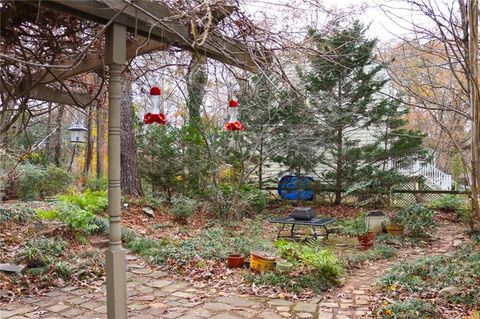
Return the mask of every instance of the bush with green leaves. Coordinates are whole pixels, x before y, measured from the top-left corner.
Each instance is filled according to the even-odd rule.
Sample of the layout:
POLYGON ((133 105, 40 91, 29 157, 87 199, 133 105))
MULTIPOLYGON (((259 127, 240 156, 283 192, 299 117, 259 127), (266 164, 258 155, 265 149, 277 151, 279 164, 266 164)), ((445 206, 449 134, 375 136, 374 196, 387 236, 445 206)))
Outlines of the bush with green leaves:
POLYGON ((458 195, 452 194, 448 194, 450 195, 445 195, 438 198, 428 203, 428 207, 432 209, 439 210, 445 212, 454 212, 458 219, 463 219, 468 218, 469 210, 466 198, 458 195))
POLYGON ((102 178, 92 178, 88 179, 85 185, 86 189, 93 191, 106 191, 108 188, 108 179, 104 177, 100 177, 102 178))
POLYGON ((275 244, 281 256, 282 257, 295 264, 302 264, 313 268, 316 272, 327 280, 327 281, 336 282, 344 271, 342 263, 329 251, 325 249, 321 249, 314 241, 305 245, 280 239, 275 244))
POLYGON ((47 196, 51 196, 59 194, 68 189, 72 181, 72 177, 70 173, 60 168, 53 166, 43 167, 29 164, 22 165, 21 172, 19 194, 21 198, 28 200, 34 200, 43 199, 47 196))
POLYGON ((396 217, 397 222, 404 225, 405 229, 410 236, 417 237, 423 237, 428 235, 436 226, 436 224, 433 219, 435 214, 434 211, 420 204, 413 204, 402 209, 397 212, 396 217))
POLYGON ((172 200, 172 206, 171 210, 176 219, 180 221, 184 221, 191 216, 192 216, 198 207, 198 203, 195 199, 180 195, 175 197, 172 200))
POLYGON ((80 231, 86 234, 90 234, 96 231, 99 227, 96 223, 94 219, 94 214, 90 210, 83 209, 78 206, 74 205, 63 204, 51 210, 37 210, 37 216, 45 220, 59 220, 65 223, 66 225, 75 230, 80 231))
POLYGON ((72 269, 69 263, 65 261, 60 261, 55 264, 54 269, 55 273, 64 280, 70 280, 72 275, 72 269))
POLYGON ((343 219, 338 221, 339 226, 338 231, 340 233, 350 236, 355 236, 362 235, 366 233, 367 233, 367 226, 364 215, 360 215, 354 219, 343 219))
POLYGON ((60 201, 66 205, 76 206, 93 214, 100 213, 106 209, 108 205, 107 191, 91 191, 89 188, 82 193, 76 193, 66 194, 59 197, 60 201))

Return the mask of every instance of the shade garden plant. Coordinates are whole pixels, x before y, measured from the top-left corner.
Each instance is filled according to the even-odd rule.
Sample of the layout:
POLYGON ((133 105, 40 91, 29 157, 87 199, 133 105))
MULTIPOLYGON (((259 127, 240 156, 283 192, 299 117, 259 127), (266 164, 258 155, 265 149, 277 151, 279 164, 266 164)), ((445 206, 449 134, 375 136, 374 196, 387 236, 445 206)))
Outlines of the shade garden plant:
POLYGON ((408 234, 413 237, 424 237, 429 235, 432 230, 437 226, 433 219, 435 214, 433 210, 426 207, 420 204, 413 204, 399 210, 396 215, 396 220, 403 225, 408 234))

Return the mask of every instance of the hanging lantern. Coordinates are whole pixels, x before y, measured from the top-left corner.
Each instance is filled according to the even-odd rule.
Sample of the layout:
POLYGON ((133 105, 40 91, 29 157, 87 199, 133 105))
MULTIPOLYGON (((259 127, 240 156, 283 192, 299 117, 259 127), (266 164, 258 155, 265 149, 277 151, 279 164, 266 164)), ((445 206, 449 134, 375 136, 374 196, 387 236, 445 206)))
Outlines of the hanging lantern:
POLYGON ((156 87, 152 87, 150 90, 150 95, 149 99, 150 103, 150 111, 144 115, 144 124, 150 124, 157 123, 161 125, 166 125, 166 117, 163 111, 163 107, 161 102, 161 92, 160 88, 156 87))
POLYGON ((225 129, 229 131, 242 131, 244 130, 244 126, 238 119, 238 102, 235 100, 230 100, 229 103, 228 111, 229 115, 229 119, 225 125, 225 129))
POLYGON ((77 121, 75 124, 68 129, 70 132, 70 142, 75 143, 85 143, 86 141, 86 135, 87 129, 83 124, 81 121, 77 121))

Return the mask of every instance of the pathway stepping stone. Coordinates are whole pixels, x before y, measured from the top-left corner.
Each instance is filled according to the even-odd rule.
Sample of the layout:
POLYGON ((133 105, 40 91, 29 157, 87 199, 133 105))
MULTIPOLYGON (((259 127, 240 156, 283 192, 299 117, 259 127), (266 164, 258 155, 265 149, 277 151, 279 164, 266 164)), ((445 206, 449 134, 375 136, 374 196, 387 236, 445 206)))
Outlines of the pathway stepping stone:
POLYGON ((205 305, 204 303, 204 308, 211 310, 218 311, 222 311, 229 310, 233 307, 231 305, 222 303, 206 303, 205 305))
POLYGON ((301 303, 297 303, 293 308, 293 311, 300 312, 312 312, 310 313, 316 312, 317 309, 317 305, 315 304, 311 304, 303 302, 299 302, 301 303))
POLYGON ((148 286, 155 288, 163 288, 167 286, 171 285, 172 282, 167 280, 157 280, 147 283, 148 286))
POLYGON ((26 266, 12 264, 6 263, 0 263, 0 271, 12 273, 20 273, 25 267, 26 266))

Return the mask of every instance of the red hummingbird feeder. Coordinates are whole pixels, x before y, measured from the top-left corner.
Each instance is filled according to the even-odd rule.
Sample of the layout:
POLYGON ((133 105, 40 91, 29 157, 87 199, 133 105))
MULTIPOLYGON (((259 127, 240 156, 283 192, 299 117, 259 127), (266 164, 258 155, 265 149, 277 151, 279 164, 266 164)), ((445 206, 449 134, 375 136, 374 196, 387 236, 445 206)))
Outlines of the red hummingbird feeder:
POLYGON ((243 131, 245 128, 243 124, 238 120, 238 102, 235 100, 230 100, 229 103, 228 111, 229 115, 229 119, 225 125, 225 129, 229 131, 243 131))
POLYGON ((150 103, 150 112, 145 114, 143 122, 148 125, 150 124, 157 123, 161 125, 166 125, 166 117, 163 111, 163 107, 161 101, 161 89, 155 86, 150 89, 150 95, 149 99, 150 103))

